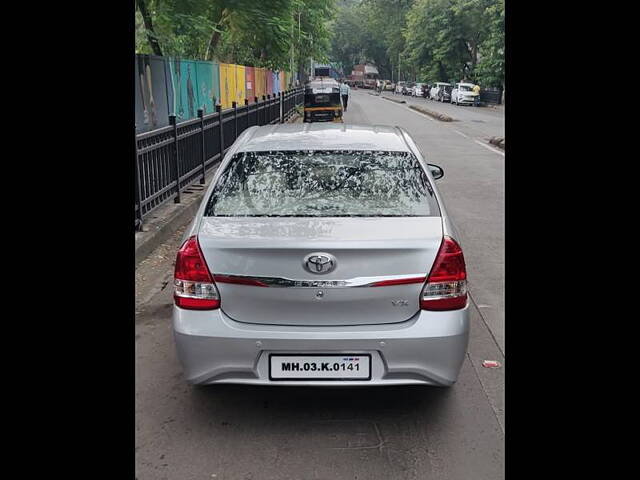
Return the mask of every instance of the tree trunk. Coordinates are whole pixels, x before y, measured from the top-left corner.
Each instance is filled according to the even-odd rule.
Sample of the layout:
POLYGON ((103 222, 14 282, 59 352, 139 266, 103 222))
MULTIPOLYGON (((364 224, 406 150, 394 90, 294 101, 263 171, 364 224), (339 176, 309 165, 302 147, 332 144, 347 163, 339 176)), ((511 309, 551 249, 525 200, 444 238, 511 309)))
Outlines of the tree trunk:
POLYGON ((205 60, 213 60, 214 53, 217 46, 219 42, 221 35, 219 31, 214 31, 210 39, 206 52, 205 56, 205 60))
POLYGON ((223 9, 220 14, 220 18, 216 24, 216 28, 212 34, 205 54, 205 60, 214 60, 215 52, 216 49, 221 37, 222 26, 226 19, 227 19, 228 13, 227 9, 223 9))
POLYGON ((162 56, 162 51, 159 43, 155 37, 155 30, 154 32, 151 16, 147 8, 146 4, 146 0, 137 0, 137 4, 139 9, 142 16, 144 25, 147 32, 147 38, 152 50, 155 55, 162 56))

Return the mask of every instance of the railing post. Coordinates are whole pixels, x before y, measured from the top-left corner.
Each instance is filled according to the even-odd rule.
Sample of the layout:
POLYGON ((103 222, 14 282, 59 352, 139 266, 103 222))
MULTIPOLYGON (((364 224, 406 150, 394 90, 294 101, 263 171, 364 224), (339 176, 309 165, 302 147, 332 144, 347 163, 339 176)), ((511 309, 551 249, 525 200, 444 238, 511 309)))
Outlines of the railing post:
POLYGON ((272 120, 276 120, 279 124, 279 104, 278 97, 279 99, 279 94, 274 93, 272 99, 272 120))
POLYGON ((282 95, 282 108, 283 124, 287 119, 288 121, 287 114, 287 91, 285 90, 282 95))
POLYGON ((284 123, 284 102, 283 104, 284 98, 284 92, 280 92, 280 96, 279 97, 280 101, 279 102, 280 118, 280 122, 281 124, 284 123))
POLYGON ((174 139, 173 146, 174 144, 173 153, 173 167, 175 177, 177 193, 174 199, 174 203, 180 203, 181 200, 180 195, 180 181, 179 174, 178 139, 178 134, 176 118, 175 114, 169 115, 169 122, 173 127, 174 139))
POLYGON ((257 96, 254 96, 255 110, 255 125, 259 125, 258 112, 258 104, 259 100, 257 96))
POLYGON ((136 185, 137 189, 136 202, 138 207, 137 218, 139 223, 138 224, 137 229, 141 231, 143 230, 142 197, 142 188, 138 158, 137 130, 137 126, 134 124, 135 162, 136 185))
POLYGON ((287 119, 288 121, 291 116, 291 91, 289 88, 286 93, 286 101, 287 115, 287 119))
POLYGON ((276 101, 276 95, 274 92, 271 96, 270 102, 270 106, 269 113, 270 113, 269 118, 269 124, 271 124, 274 119, 275 115, 274 114, 274 105, 276 101))
POLYGON ((232 107, 234 111, 234 141, 237 139, 238 135, 237 116, 237 102, 235 101, 232 102, 232 107))
POLYGON ((278 96, 275 92, 272 97, 272 117, 271 121, 276 120, 279 122, 279 112, 275 112, 273 111, 277 109, 273 107, 275 106, 279 106, 278 101, 278 96))
POLYGON ((219 130, 220 150, 219 154, 220 152, 219 162, 222 162, 224 155, 224 142, 223 123, 222 108, 221 104, 217 104, 216 107, 216 111, 218 112, 219 118, 219 130))
POLYGON ((248 98, 245 98, 244 101, 245 110, 246 126, 245 130, 249 128, 250 124, 249 126, 249 103, 248 98))
POLYGON ((264 94, 262 97, 263 105, 262 112, 262 116, 260 126, 264 125, 265 123, 264 121, 266 117, 266 97, 264 94))
POLYGON ((201 148, 202 172, 202 176, 200 180, 200 184, 205 184, 205 172, 206 168, 205 165, 206 157, 205 153, 204 120, 204 111, 202 108, 198 108, 197 114, 200 119, 200 126, 201 148))

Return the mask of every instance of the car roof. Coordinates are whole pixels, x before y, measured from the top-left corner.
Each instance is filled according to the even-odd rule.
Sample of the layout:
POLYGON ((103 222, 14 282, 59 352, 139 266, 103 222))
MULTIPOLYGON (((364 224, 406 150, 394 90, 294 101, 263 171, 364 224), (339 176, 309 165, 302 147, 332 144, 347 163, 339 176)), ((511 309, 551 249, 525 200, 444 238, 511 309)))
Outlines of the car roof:
POLYGON ((465 86, 471 86, 471 87, 475 86, 474 84, 470 83, 459 83, 456 85, 465 86))
POLYGON ((378 125, 363 125, 328 123, 305 123, 301 124, 280 124, 251 128, 247 135, 239 139, 238 152, 251 151, 282 151, 309 150, 362 150, 385 151, 398 151, 411 152, 401 129, 397 127, 378 125))
POLYGON ((334 87, 339 87, 340 84, 334 79, 330 77, 316 77, 305 85, 308 89, 309 87, 313 88, 334 87))

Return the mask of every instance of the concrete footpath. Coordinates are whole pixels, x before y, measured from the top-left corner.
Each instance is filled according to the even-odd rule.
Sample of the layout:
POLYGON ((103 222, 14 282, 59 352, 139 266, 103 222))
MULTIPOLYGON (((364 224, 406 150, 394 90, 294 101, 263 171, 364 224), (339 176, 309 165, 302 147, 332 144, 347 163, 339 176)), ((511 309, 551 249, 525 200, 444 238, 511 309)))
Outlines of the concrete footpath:
POLYGON ((200 204, 208 186, 218 167, 214 167, 206 176, 206 181, 204 185, 197 183, 190 186, 181 192, 181 203, 168 202, 154 210, 143 222, 143 231, 135 232, 135 257, 136 267, 156 249, 171 237, 174 233, 192 220, 200 204))

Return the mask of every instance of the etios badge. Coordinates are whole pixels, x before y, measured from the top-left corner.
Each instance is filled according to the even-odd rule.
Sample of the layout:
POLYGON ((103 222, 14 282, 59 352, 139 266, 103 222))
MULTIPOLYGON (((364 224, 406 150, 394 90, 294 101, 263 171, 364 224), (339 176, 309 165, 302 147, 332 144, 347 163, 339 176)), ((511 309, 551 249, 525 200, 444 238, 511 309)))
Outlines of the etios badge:
POLYGON ((316 274, 325 274, 335 270, 337 263, 336 258, 331 254, 323 252, 314 252, 304 257, 303 266, 308 272, 316 274))

